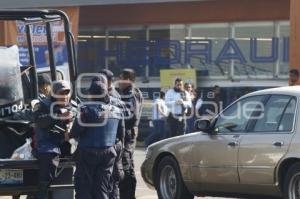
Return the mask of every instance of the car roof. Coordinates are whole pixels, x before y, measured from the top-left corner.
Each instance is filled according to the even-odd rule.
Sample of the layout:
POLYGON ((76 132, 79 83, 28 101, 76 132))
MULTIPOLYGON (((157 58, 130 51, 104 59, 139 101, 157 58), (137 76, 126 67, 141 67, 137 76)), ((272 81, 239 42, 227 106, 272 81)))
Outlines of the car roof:
POLYGON ((300 86, 284 86, 286 87, 281 87, 266 89, 258 91, 253 92, 245 95, 243 98, 255 95, 260 95, 271 94, 275 94, 290 95, 300 97, 300 86))

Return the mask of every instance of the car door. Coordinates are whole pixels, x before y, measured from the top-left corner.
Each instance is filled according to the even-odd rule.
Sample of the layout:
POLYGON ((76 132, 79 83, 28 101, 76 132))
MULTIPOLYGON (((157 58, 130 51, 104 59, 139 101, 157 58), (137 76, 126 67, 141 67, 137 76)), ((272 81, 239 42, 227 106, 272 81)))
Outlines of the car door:
POLYGON ((274 183, 275 168, 278 162, 287 151, 292 138, 295 118, 295 113, 297 101, 296 97, 285 95, 272 95, 265 104, 264 111, 261 112, 260 117, 253 121, 247 130, 248 132, 241 136, 240 145, 238 156, 238 167, 241 185, 242 184, 270 185, 274 183))
POLYGON ((230 184, 238 184, 239 182, 237 163, 238 161, 238 151, 240 138, 240 134, 244 132, 246 128, 249 119, 242 113, 244 112, 243 107, 248 104, 248 108, 255 107, 257 103, 262 104, 263 99, 267 96, 255 96, 241 99, 230 106, 226 109, 218 116, 213 125, 212 128, 213 133, 201 133, 193 145, 193 154, 192 177, 194 182, 207 184, 208 183, 217 184, 221 183, 230 184))

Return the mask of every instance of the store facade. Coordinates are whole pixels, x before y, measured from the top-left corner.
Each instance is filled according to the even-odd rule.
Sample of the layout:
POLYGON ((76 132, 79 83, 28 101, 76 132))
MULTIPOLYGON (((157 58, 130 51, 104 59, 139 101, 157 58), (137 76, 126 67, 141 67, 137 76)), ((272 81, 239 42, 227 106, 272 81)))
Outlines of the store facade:
MULTIPOLYGON (((238 96, 249 91, 268 87, 283 86, 288 84, 288 76, 291 45, 295 45, 295 37, 289 37, 297 31, 292 31, 296 26, 290 22, 291 12, 298 6, 291 6, 291 2, 295 4, 295 0, 204 0, 193 1, 181 0, 159 0, 110 1, 80 0, 75 2, 71 0, 42 2, 39 6, 33 1, 28 1, 26 6, 19 4, 20 8, 45 7, 79 7, 78 48, 78 60, 79 72, 96 72, 103 68, 109 68, 117 75, 123 67, 134 68, 138 76, 137 84, 143 89, 145 97, 154 98, 160 88, 160 69, 192 69, 196 71, 197 79, 196 87, 209 89, 215 85, 219 85, 234 94, 227 94, 227 102, 231 101, 232 96, 238 96), (236 89, 237 93, 232 91, 236 89)), ((13 0, 9 2, 1 2, 0 6, 5 7, 15 6, 13 0)))
POLYGON ((197 77, 197 87, 203 88, 202 91, 206 97, 214 85, 219 85, 223 87, 226 104, 230 103, 233 99, 247 92, 263 88, 288 85, 289 66, 290 6, 289 1, 283 0, 234 0, 218 1, 201 1, 118 5, 84 6, 80 8, 80 17, 78 43, 78 61, 81 72, 96 72, 103 68, 108 68, 117 74, 123 67, 130 67, 135 69, 138 75, 138 85, 143 88, 146 97, 152 98, 156 96, 160 88, 160 69, 195 69, 197 77))

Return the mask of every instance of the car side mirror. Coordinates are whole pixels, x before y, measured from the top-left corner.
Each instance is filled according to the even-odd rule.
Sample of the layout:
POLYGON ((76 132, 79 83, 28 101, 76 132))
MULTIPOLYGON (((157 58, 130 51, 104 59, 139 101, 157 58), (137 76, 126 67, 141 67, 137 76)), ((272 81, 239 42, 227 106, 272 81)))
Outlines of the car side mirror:
POLYGON ((210 130, 211 123, 210 120, 204 119, 199 119, 201 120, 196 120, 194 126, 195 124, 195 129, 201 131, 206 132, 210 130))

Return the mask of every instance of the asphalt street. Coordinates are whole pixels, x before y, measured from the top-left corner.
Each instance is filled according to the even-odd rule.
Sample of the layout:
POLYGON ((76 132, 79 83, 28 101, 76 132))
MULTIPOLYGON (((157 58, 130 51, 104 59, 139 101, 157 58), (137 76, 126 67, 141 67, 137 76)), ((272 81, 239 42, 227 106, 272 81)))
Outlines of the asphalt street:
MULTIPOLYGON (((140 167, 145 157, 145 149, 143 148, 137 148, 134 155, 135 160, 135 164, 137 179, 137 189, 136 193, 137 199, 158 199, 157 194, 156 196, 156 191, 148 188, 144 182, 141 176, 140 167)), ((197 199, 232 199, 234 198, 230 198, 212 197, 197 197, 197 199)), ((0 195, 0 199, 11 199, 11 197, 5 196, 1 197, 0 195)), ((258 197, 254 199, 268 199, 265 197, 258 197)), ((26 197, 27 196, 22 196, 21 199, 25 199, 26 197)))

